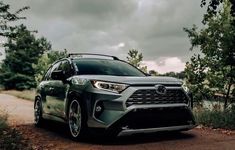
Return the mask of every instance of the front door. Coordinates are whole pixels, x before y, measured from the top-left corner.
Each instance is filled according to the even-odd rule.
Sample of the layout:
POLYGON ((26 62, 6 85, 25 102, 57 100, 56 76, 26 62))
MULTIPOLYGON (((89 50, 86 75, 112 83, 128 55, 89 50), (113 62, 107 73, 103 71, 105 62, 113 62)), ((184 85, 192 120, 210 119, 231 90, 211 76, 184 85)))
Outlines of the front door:
MULTIPOLYGON (((66 93, 68 92, 69 88, 69 84, 65 81, 59 80, 55 80, 51 79, 50 82, 49 87, 48 91, 49 90, 47 97, 47 107, 49 107, 51 115, 63 118, 65 117, 65 107, 66 93)), ((64 59, 54 71, 62 70, 66 80, 68 78, 72 75, 72 69, 70 64, 69 61, 65 60, 64 59)))

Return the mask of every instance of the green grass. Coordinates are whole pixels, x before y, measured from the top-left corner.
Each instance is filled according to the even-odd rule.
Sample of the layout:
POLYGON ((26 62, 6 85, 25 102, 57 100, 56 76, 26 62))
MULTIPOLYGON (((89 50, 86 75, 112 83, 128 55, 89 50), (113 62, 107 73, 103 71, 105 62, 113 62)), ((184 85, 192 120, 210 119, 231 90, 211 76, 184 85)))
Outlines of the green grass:
POLYGON ((1 93, 6 94, 7 94, 18 97, 19 98, 26 99, 24 100, 29 100, 33 101, 35 97, 35 90, 26 90, 22 91, 12 90, 9 90, 5 91, 1 91, 1 93))
POLYGON ((13 150, 23 149, 27 150, 32 149, 28 143, 28 141, 24 139, 20 133, 16 130, 8 126, 7 121, 7 114, 3 111, 0 110, 0 149, 13 150))
POLYGON ((8 127, 7 124, 7 114, 5 112, 0 110, 0 133, 5 129, 8 127))
POLYGON ((201 108, 199 109, 195 109, 194 111, 194 115, 196 120, 198 124, 201 124, 208 127, 217 128, 221 128, 226 129, 235 130, 235 107, 233 107, 229 109, 224 111, 219 109, 210 110, 201 108))

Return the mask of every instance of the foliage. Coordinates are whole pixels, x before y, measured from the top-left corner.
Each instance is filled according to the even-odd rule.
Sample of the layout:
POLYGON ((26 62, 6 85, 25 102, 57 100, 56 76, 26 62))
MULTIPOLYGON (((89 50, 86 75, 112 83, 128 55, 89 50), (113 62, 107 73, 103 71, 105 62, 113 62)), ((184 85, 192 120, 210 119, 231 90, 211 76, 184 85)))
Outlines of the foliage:
POLYGON ((176 72, 169 72, 162 74, 159 75, 161 76, 165 76, 174 77, 180 79, 184 79, 185 77, 185 71, 182 71, 178 73, 176 72))
MULTIPOLYGON (((219 6, 224 3, 228 1, 228 0, 210 0, 209 3, 208 7, 207 8, 207 14, 204 15, 204 21, 206 22, 208 18, 210 18, 215 15, 217 15, 217 14, 219 11, 219 6)), ((231 3, 230 10, 230 15, 234 17, 235 17, 235 0, 229 0, 230 2, 231 3)), ((207 1, 205 0, 201 0, 201 7, 205 6, 207 5, 207 1)), ((235 22, 232 22, 235 27, 235 23, 234 25, 235 22)), ((234 19, 233 21, 235 21, 234 19)))
POLYGON ((51 45, 45 38, 41 38, 37 39, 34 34, 27 29, 24 25, 20 25, 13 31, 12 32, 16 33, 16 37, 8 37, 8 41, 4 45, 5 49, 6 57, 3 61, 3 63, 0 71, 1 73, 0 78, 0 82, 5 88, 6 89, 19 89, 17 90, 29 89, 35 87, 36 83, 34 77, 35 72, 32 66, 32 64, 37 63, 39 58, 40 57, 41 57, 43 53, 51 49, 51 45))
POLYGON ((10 5, 8 4, 4 4, 3 1, 0 1, 0 36, 9 37, 15 37, 15 33, 11 31, 14 31, 16 27, 17 26, 13 26, 12 23, 16 21, 21 19, 25 19, 25 17, 21 17, 20 14, 22 12, 25 10, 30 9, 28 8, 30 7, 26 6, 20 9, 15 12, 14 13, 10 12, 10 5))
POLYGON ((13 150, 20 149, 24 149, 29 150, 27 149, 32 149, 29 145, 27 140, 25 140, 22 136, 17 130, 9 128, 7 124, 7 115, 3 112, 0 109, 0 149, 9 149, 13 150))
POLYGON ((232 86, 235 82, 234 78, 235 73, 234 62, 235 62, 232 57, 235 50, 234 44, 235 38, 235 26, 231 25, 232 18, 230 14, 230 4, 228 1, 224 1, 223 5, 217 15, 210 18, 207 21, 204 28, 200 30, 194 25, 191 29, 185 28, 184 29, 190 39, 192 45, 191 50, 199 47, 200 53, 193 55, 190 62, 187 62, 185 71, 186 71, 187 82, 189 85, 197 100, 209 99, 216 94, 220 94, 224 96, 225 100, 224 108, 227 108, 227 103, 229 99, 232 92, 232 86))
POLYGON ((33 67, 35 71, 35 79, 38 84, 41 80, 43 76, 52 63, 53 63, 57 60, 63 58, 67 56, 67 52, 66 50, 62 52, 58 51, 50 51, 44 54, 39 58, 37 63, 32 65, 34 66, 33 67))
POLYGON ((143 57, 142 53, 139 53, 139 51, 135 49, 130 49, 132 50, 129 50, 127 58, 127 61, 134 66, 138 68, 144 72, 146 73, 147 71, 147 66, 142 66, 141 63, 143 61, 143 57))
POLYGON ((233 129, 234 131, 235 127, 235 107, 233 106, 230 110, 222 111, 218 109, 210 110, 205 110, 203 109, 199 110, 195 110, 194 115, 197 122, 197 123, 210 127, 216 128, 233 129))
POLYGON ((0 111, 0 133, 5 129, 7 128, 7 125, 6 120, 7 122, 7 117, 6 113, 1 110, 0 111))
POLYGON ((160 74, 156 71, 154 70, 149 70, 149 74, 152 76, 156 76, 160 74))

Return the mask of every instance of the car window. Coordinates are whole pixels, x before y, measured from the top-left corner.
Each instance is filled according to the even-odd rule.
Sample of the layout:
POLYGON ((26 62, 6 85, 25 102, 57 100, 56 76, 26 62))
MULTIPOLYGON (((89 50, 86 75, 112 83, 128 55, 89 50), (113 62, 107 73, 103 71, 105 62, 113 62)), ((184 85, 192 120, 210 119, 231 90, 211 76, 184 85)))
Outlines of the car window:
POLYGON ((79 59, 73 60, 76 65, 78 69, 78 74, 81 75, 105 75, 122 76, 146 76, 145 74, 136 68, 129 64, 125 62, 117 60, 98 59, 93 59, 85 58, 83 59, 79 59))
POLYGON ((72 75, 73 71, 69 62, 70 61, 65 60, 63 61, 62 61, 58 68, 58 70, 63 70, 66 77, 67 78, 68 78, 72 75))
POLYGON ((56 71, 61 63, 62 62, 58 62, 52 66, 50 70, 50 72, 48 76, 47 80, 51 80, 51 73, 54 71, 56 71))
POLYGON ((42 80, 44 80, 42 81, 48 80, 49 76, 51 72, 52 67, 50 67, 45 74, 42 80))

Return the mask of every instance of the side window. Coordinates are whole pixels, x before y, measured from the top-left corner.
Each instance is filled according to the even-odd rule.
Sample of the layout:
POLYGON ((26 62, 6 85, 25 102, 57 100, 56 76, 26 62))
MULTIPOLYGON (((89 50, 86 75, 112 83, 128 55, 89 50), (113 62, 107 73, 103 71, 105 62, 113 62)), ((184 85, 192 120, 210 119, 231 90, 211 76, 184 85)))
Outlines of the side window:
POLYGON ((44 75, 42 80, 44 80, 42 81, 48 80, 49 76, 51 72, 52 67, 50 67, 47 71, 45 75, 44 75))
POLYGON ((58 70, 63 70, 66 77, 67 78, 69 78, 71 75, 72 77, 73 71, 70 64, 67 60, 64 60, 64 62, 63 60, 58 68, 58 70))
POLYGON ((51 73, 56 70, 57 70, 59 66, 61 63, 62 62, 59 62, 55 64, 51 67, 47 80, 51 80, 51 73))

